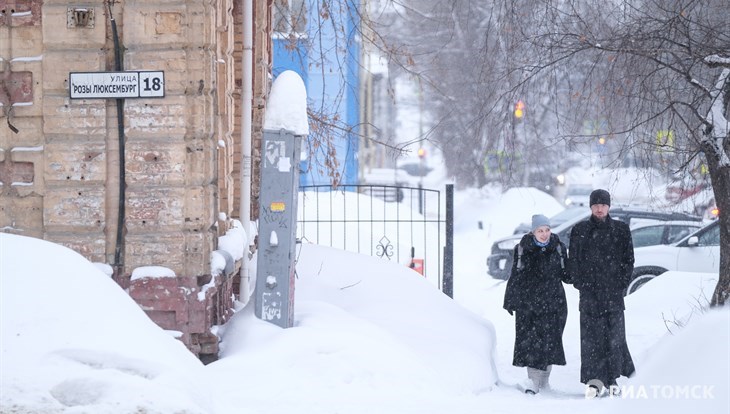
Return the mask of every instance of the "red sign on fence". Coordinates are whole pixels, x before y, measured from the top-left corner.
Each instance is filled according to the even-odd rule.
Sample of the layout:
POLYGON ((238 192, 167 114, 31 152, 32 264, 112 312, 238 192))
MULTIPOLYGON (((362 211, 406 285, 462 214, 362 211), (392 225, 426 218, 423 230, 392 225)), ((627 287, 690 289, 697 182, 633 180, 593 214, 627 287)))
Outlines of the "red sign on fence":
POLYGON ((424 259, 418 259, 414 258, 409 265, 409 267, 422 275, 424 274, 424 259))

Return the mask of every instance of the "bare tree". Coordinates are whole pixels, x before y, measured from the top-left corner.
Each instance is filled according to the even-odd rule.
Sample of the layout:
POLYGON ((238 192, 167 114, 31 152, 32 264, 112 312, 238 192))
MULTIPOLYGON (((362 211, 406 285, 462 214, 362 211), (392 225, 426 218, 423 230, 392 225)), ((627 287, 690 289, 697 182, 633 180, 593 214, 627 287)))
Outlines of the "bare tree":
POLYGON ((425 108, 432 122, 423 138, 441 148, 449 172, 460 184, 480 186, 496 180, 507 186, 529 184, 532 173, 539 172, 541 176, 550 176, 559 164, 544 161, 559 159, 565 147, 556 137, 555 108, 545 98, 547 89, 563 79, 549 78, 550 74, 534 73, 533 78, 543 78, 534 88, 523 87, 526 74, 520 67, 526 62, 519 49, 519 25, 525 21, 515 18, 517 9, 527 10, 531 1, 523 0, 518 4, 476 1, 392 0, 398 10, 396 24, 384 26, 378 31, 391 52, 389 56, 396 71, 417 78, 425 98, 425 108), (514 115, 514 106, 520 101, 524 103, 526 116, 519 118, 514 115), (548 172, 534 171, 537 167, 553 169, 548 172))
MULTIPOLYGON (((526 22, 520 25, 520 56, 531 57, 516 68, 530 74, 524 81, 524 88, 545 78, 536 74, 552 73, 561 76, 572 71, 574 81, 554 91, 553 100, 560 103, 559 117, 565 125, 579 125, 589 112, 601 112, 607 121, 607 132, 618 148, 617 157, 630 152, 653 158, 671 157, 671 164, 681 171, 699 157, 707 166, 720 215, 720 278, 711 302, 713 306, 724 304, 730 295, 730 208, 730 140, 728 122, 730 115, 730 11, 725 0, 664 0, 597 2, 570 0, 533 1, 530 14, 514 13, 513 20, 526 22), (659 131, 672 131, 672 140, 659 139, 659 131)), ((580 136, 576 129, 568 128, 563 137, 570 140, 580 136)), ((520 0, 506 0, 506 4, 517 4, 520 0)))
MULTIPOLYGON (((391 0, 400 8, 398 32, 381 31, 393 50, 409 52, 392 58, 408 57, 397 65, 421 78, 435 125, 429 138, 441 144, 450 173, 467 182, 484 183, 484 178, 475 173, 494 151, 517 155, 528 162, 537 154, 545 154, 560 141, 573 148, 602 139, 608 149, 606 164, 617 166, 628 160, 640 160, 663 169, 666 173, 685 174, 697 164, 706 166, 719 210, 721 255, 719 281, 711 302, 714 306, 724 304, 730 295, 730 186, 730 18, 727 0, 499 0, 492 2, 465 1, 391 0), (525 99, 528 115, 519 125, 511 115, 511 106, 519 99, 525 99), (516 125, 524 131, 516 134, 516 125)), ((514 164, 507 164, 507 172, 519 176, 514 164)))

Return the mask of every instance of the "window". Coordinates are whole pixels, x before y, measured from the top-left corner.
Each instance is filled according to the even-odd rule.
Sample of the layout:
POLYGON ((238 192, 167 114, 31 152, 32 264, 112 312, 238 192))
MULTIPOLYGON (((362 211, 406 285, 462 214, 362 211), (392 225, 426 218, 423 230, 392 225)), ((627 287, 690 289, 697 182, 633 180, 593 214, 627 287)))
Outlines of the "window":
POLYGON ((683 226, 670 226, 667 237, 667 243, 671 244, 676 242, 682 239, 688 235, 692 232, 697 230, 697 227, 683 226))
POLYGON ((305 0, 275 0, 273 14, 274 24, 273 26, 274 32, 280 35, 287 35, 304 34, 306 29, 307 18, 305 0))
POLYGON ((699 235, 699 246, 718 246, 720 241, 720 226, 716 224, 714 227, 708 229, 699 235))
POLYGON ((661 244, 664 231, 664 226, 651 226, 649 227, 645 227, 633 230, 632 235, 633 244, 635 248, 639 247, 655 245, 661 244))

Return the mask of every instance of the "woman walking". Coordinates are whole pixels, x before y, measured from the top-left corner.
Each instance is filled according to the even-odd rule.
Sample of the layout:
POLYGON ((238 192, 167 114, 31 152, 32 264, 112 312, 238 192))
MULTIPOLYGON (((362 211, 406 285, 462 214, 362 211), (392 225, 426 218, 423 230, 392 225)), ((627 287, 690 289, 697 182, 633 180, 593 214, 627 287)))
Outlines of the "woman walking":
POLYGON ((513 366, 526 367, 528 378, 521 384, 527 394, 535 394, 541 390, 549 387, 549 377, 552 365, 566 365, 562 339, 567 317, 567 306, 563 282, 570 283, 565 268, 567 255, 565 246, 556 235, 551 233, 549 219, 543 215, 533 215, 532 220, 532 231, 524 236, 514 250, 514 259, 511 274, 505 291, 504 308, 511 314, 515 314, 515 327, 516 331, 513 362, 513 366))

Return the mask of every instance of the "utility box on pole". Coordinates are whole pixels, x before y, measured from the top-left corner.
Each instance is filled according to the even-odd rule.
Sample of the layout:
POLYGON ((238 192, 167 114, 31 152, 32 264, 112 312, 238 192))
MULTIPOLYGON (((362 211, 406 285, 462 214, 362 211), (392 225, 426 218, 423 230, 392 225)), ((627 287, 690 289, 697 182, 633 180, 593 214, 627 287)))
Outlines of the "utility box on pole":
POLYGON ((293 132, 282 129, 278 131, 264 130, 262 144, 261 181, 259 204, 258 254, 255 299, 255 314, 259 318, 285 328, 293 326, 294 318, 295 263, 297 206, 299 182, 299 166, 302 136, 298 136, 293 132))

